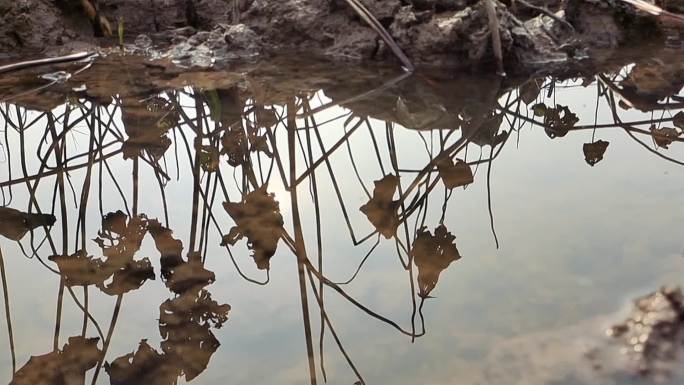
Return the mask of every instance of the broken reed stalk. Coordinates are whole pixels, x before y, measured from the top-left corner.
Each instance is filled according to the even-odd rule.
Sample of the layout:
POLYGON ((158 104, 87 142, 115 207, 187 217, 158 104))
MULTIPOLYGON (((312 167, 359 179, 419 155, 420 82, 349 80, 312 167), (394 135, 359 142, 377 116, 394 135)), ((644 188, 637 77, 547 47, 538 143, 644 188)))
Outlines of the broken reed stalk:
POLYGON ((499 22, 496 11, 494 0, 482 0, 484 1, 489 23, 489 27, 491 34, 493 52, 497 63, 497 74, 500 76, 505 76, 503 61, 503 54, 499 26, 499 22))
POLYGON ((94 53, 86 52, 79 52, 71 55, 47 58, 34 60, 30 60, 6 65, 0 66, 0 73, 15 71, 27 68, 68 62, 81 60, 89 58, 97 54, 94 53))
POLYGON ((382 25, 359 0, 345 0, 350 7, 373 29, 390 48, 395 55, 402 63, 405 69, 409 72, 413 72, 415 68, 414 66, 396 42, 382 25))

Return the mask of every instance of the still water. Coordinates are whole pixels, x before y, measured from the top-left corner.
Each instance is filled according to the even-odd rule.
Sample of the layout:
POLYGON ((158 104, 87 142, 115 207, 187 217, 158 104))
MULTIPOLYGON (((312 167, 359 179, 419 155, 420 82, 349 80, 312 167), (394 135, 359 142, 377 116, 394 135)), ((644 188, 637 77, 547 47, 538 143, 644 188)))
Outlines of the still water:
POLYGON ((581 78, 540 77, 510 83, 494 77, 423 74, 408 76, 385 68, 359 69, 277 64, 220 72, 171 72, 161 65, 111 58, 87 68, 70 65, 52 69, 70 73, 40 79, 34 72, 0 80, 0 155, 2 283, 7 315, 0 323, 0 382, 15 384, 304 384, 308 383, 353 384, 682 384, 678 365, 656 376, 636 374, 630 353, 605 335, 606 329, 625 318, 632 299, 666 285, 683 284, 684 158, 681 86, 666 95, 636 83, 642 67, 631 65, 581 78))

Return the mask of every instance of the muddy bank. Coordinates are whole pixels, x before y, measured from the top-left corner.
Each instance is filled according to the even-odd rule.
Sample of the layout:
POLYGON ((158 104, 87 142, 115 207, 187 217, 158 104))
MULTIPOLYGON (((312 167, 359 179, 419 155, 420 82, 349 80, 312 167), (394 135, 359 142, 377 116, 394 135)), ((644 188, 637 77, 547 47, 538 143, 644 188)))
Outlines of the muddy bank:
MULTIPOLYGON (((300 54, 332 57, 338 60, 367 60, 394 61, 393 54, 373 30, 367 26, 344 0, 241 0, 237 2, 226 0, 98 0, 96 21, 90 22, 78 0, 0 0, 0 55, 5 57, 32 54, 57 54, 99 45, 118 45, 118 33, 122 32, 127 42, 141 41, 181 60, 198 56, 198 62, 188 64, 204 66, 211 63, 267 54, 296 51, 300 54), (108 29, 116 36, 99 38, 108 29)), ((632 45, 636 36, 663 41, 668 32, 649 17, 639 16, 624 6, 597 0, 494 2, 506 66, 541 67, 587 57, 592 48, 613 49, 629 41, 632 45)), ((418 65, 479 65, 493 62, 491 39, 485 2, 470 0, 363 0, 362 2, 386 29, 411 60, 418 65)))

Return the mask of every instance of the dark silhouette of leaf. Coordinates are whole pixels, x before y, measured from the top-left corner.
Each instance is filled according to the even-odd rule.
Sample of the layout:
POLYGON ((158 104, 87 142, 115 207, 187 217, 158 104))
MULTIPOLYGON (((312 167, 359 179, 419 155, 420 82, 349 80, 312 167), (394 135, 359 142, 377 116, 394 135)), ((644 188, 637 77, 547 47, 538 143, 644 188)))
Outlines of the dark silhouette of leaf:
POLYGON ((26 364, 15 373, 10 385, 82 385, 85 380, 85 373, 96 365, 102 353, 97 346, 99 338, 86 338, 79 336, 69 338, 62 351, 57 350, 41 356, 32 356, 26 364))
POLYGON ((173 238, 172 234, 173 234, 172 230, 162 226, 157 220, 148 220, 148 230, 154 239, 155 245, 161 256, 161 273, 163 278, 168 280, 174 268, 185 262, 182 259, 183 244, 180 240, 173 238))
POLYGON ((388 239, 396 235, 396 231, 399 224, 398 211, 399 203, 393 199, 395 193, 399 184, 399 177, 390 174, 374 182, 375 185, 372 198, 360 208, 374 227, 384 236, 388 239))
POLYGON ((583 152, 585 157, 585 161, 591 166, 593 166, 597 163, 602 160, 605 153, 609 145, 609 142, 601 140, 591 143, 585 143, 583 146, 583 152))
POLYGON ((52 215, 48 214, 41 214, 25 213, 9 207, 0 207, 0 235, 14 241, 18 241, 22 239, 27 232, 42 226, 52 226, 55 222, 56 218, 52 215))
POLYGON ((128 292, 139 289, 148 279, 154 280, 155 276, 152 265, 147 257, 139 261, 133 261, 129 262, 122 268, 116 271, 112 278, 112 282, 108 284, 104 283, 97 286, 104 292, 109 295, 122 295, 128 292))
POLYGON ((538 79, 532 79, 520 86, 519 91, 521 100, 527 105, 528 105, 535 101, 540 93, 541 89, 539 83, 543 81, 538 79))
POLYGON ((681 111, 674 115, 673 120, 673 124, 678 128, 682 130, 684 130, 684 112, 681 112, 681 111))
POLYGON ((550 138, 563 137, 572 129, 579 120, 576 114, 572 113, 567 106, 558 105, 553 109, 546 108, 544 118, 545 132, 550 138))
POLYGON ((668 127, 658 128, 653 124, 650 128, 651 136, 652 134, 653 139, 658 146, 663 148, 668 149, 671 144, 681 135, 675 128, 668 127))
POLYGON ((473 183, 474 177, 471 169, 469 165, 460 159, 457 159, 455 164, 449 157, 440 157, 437 161, 437 166, 439 174, 446 188, 451 189, 456 187, 463 186, 473 183))
POLYGON ((475 118, 466 121, 462 127, 464 136, 469 137, 471 142, 481 147, 486 146, 494 147, 503 142, 508 137, 508 133, 504 131, 500 131, 503 118, 503 114, 494 114, 488 113, 483 116, 479 116, 475 118))
POLYGON ((116 359, 111 363, 105 363, 104 367, 110 378, 110 385, 175 385, 181 374, 181 370, 164 354, 160 354, 148 345, 146 340, 142 340, 139 345, 138 350, 134 353, 127 354, 116 359))
POLYGON ((268 269, 270 265, 269 260, 275 253, 277 245, 282 233, 283 219, 280 213, 279 205, 272 194, 268 194, 266 190, 267 186, 263 186, 247 195, 242 203, 223 202, 224 208, 235 222, 236 224, 222 240, 222 245, 228 244, 233 245, 245 236, 248 240, 248 248, 253 251, 252 256, 260 270, 268 269))
POLYGON ((422 297, 427 297, 437 284, 440 274, 444 270, 453 262, 461 258, 457 249, 454 241, 456 237, 449 232, 444 225, 440 225, 435 230, 434 236, 424 228, 419 229, 411 251, 411 254, 418 269, 418 277, 419 295, 422 297))

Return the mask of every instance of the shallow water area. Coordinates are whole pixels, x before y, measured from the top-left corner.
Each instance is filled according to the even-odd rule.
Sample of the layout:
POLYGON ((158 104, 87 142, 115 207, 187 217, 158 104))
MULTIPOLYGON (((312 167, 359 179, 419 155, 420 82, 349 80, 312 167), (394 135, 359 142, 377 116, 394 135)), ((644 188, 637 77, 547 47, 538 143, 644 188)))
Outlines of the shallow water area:
POLYGON ((281 58, 215 71, 180 69, 164 61, 112 56, 87 63, 73 63, 4 75, 0 79, 0 243, 5 316, 0 322, 0 380, 12 384, 316 384, 520 384, 533 385, 680 384, 684 379, 681 357, 659 357, 649 372, 640 369, 643 358, 604 333, 627 316, 631 300, 666 285, 684 285, 684 240, 680 235, 684 214, 678 203, 684 195, 684 68, 677 62, 649 58, 589 71, 519 78, 436 71, 406 74, 392 67, 359 67, 281 58))

